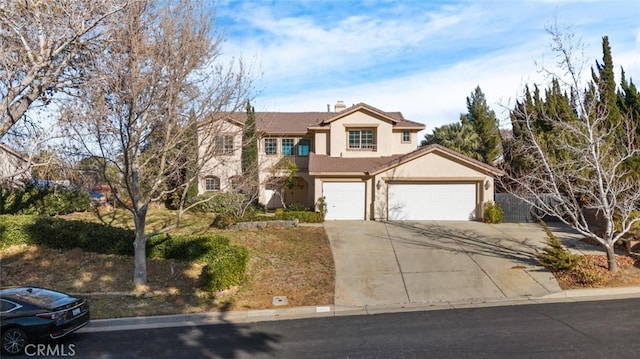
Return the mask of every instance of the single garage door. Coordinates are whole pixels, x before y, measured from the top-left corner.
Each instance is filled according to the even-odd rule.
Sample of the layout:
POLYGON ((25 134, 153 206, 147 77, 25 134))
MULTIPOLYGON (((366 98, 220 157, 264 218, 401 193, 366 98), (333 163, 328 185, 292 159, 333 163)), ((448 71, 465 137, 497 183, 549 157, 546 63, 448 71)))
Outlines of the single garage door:
POLYGON ((365 182, 323 182, 323 193, 327 206, 327 211, 325 219, 332 220, 363 220, 365 216, 365 182))
POLYGON ((388 184, 388 219, 393 220, 470 220, 476 218, 476 183, 421 183, 419 184, 388 184))

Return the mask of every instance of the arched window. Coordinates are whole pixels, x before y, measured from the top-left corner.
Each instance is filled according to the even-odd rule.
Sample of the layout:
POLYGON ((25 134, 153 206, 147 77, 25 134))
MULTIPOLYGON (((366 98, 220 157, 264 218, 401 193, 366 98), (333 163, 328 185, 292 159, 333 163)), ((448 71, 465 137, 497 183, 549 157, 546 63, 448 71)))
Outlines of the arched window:
POLYGON ((210 176, 212 177, 206 177, 205 180, 205 191, 209 192, 218 191, 220 190, 220 179, 217 177, 210 176))

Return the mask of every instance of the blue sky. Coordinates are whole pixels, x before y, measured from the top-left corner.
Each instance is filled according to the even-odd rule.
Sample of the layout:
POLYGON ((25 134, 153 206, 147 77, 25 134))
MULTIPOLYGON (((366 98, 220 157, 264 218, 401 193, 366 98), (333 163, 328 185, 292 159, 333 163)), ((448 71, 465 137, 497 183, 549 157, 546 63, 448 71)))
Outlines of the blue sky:
POLYGON ((458 121, 461 113, 466 113, 466 99, 478 84, 503 125, 508 122, 506 109, 511 108, 526 84, 545 84, 548 80, 539 73, 540 63, 551 69, 555 62, 549 49, 551 38, 544 30, 556 21, 563 26, 569 26, 586 47, 585 58, 589 67, 602 57, 601 36, 609 36, 616 71, 621 67, 640 85, 640 4, 635 0, 583 1, 560 0, 394 1, 376 0, 224 1, 215 2, 216 25, 226 39, 222 49, 224 55, 239 57, 253 67, 258 91, 254 103, 257 111, 324 111, 341 99, 348 105, 363 102, 386 111, 401 111, 407 119, 427 124, 427 131, 444 124, 458 121))

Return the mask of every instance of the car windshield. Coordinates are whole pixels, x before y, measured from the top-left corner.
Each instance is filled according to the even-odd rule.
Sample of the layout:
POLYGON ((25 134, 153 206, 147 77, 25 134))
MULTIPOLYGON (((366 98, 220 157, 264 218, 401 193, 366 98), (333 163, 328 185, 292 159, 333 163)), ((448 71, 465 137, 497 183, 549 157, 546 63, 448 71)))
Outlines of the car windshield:
POLYGON ((68 296, 62 293, 57 292, 39 288, 23 288, 12 293, 14 295, 18 298, 26 302, 30 303, 34 305, 45 307, 49 307, 55 302, 68 296))

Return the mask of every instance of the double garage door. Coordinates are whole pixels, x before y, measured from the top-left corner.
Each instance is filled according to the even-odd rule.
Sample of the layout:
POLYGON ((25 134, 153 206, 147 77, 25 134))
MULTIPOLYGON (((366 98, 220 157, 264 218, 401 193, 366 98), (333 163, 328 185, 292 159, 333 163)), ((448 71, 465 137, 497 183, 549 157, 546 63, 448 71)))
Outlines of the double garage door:
POLYGON ((388 219, 393 220, 473 220, 476 216, 476 183, 422 183, 416 184, 404 183, 402 184, 388 184, 388 219))
MULTIPOLYGON (((390 183, 388 187, 388 220, 470 220, 476 218, 476 207, 477 199, 475 183, 390 183)), ((323 191, 327 205, 326 220, 365 220, 365 184, 361 182, 324 182, 323 191)))

